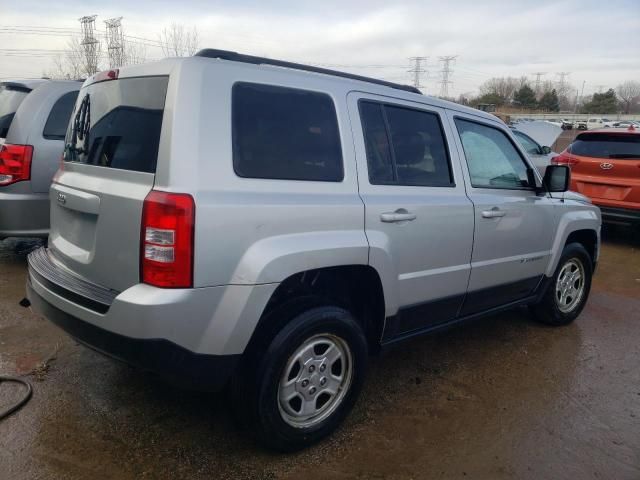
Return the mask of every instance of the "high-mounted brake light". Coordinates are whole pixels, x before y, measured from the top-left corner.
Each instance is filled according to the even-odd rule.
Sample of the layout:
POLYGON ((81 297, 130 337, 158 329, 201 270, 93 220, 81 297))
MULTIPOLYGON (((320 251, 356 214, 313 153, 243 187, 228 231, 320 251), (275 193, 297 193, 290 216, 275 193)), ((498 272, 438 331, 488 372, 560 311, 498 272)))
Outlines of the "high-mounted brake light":
POLYGON ((91 83, 95 83, 105 81, 118 79, 119 75, 119 69, 109 70, 100 72, 94 75, 91 80, 91 83))
POLYGON ((29 145, 21 145, 5 144, 0 146, 0 186, 4 186, 18 182, 30 179, 32 157, 33 155, 33 147, 29 145))
POLYGON ((168 288, 189 288, 193 286, 193 252, 195 213, 195 206, 193 198, 187 194, 164 192, 152 190, 145 199, 143 207, 141 237, 141 278, 142 282, 159 287, 168 288))

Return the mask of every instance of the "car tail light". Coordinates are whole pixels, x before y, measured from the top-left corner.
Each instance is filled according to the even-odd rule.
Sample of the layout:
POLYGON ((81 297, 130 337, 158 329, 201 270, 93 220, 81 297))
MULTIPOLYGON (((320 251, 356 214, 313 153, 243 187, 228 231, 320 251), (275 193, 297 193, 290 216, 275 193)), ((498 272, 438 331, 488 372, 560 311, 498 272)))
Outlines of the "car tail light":
POLYGON ((89 82, 94 83, 112 80, 117 80, 119 76, 119 69, 110 70, 99 72, 92 77, 89 82))
POLYGON ((143 207, 141 237, 141 276, 142 282, 159 287, 168 288, 189 288, 193 286, 193 263, 195 206, 193 198, 187 194, 164 192, 152 190, 145 199, 143 207))
POLYGON ((29 145, 19 145, 5 144, 0 146, 0 186, 5 186, 19 181, 30 180, 31 166, 33 152, 33 147, 29 145))
POLYGON ((579 163, 579 159, 565 153, 561 153, 560 155, 556 156, 551 159, 551 163, 557 165, 566 165, 570 167, 575 165, 579 163))

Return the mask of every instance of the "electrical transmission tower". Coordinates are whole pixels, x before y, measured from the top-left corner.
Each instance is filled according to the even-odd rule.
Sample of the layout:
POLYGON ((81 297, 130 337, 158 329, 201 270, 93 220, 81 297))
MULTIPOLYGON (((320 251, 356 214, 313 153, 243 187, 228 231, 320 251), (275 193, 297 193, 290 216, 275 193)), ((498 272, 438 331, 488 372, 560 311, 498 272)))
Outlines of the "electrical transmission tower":
POLYGON ((426 62, 429 57, 410 57, 409 60, 415 63, 414 64, 413 68, 407 71, 414 74, 413 86, 419 89, 424 88, 420 82, 422 73, 427 73, 427 70, 422 66, 426 66, 426 62))
POLYGON ((98 15, 83 16, 79 20, 81 24, 82 38, 80 43, 83 47, 84 59, 84 68, 87 75, 92 75, 98 72, 99 42, 95 34, 95 20, 98 15))
POLYGON ((566 89, 566 85, 567 85, 565 80, 568 75, 572 72, 558 72, 555 74, 559 77, 558 84, 558 93, 562 95, 564 94, 566 89))
POLYGON ((455 63, 455 59, 457 58, 457 55, 453 56, 440 56, 438 61, 442 62, 443 66, 441 71, 442 75, 440 82, 441 86, 440 91, 440 98, 446 98, 449 96, 448 85, 454 83, 450 79, 451 75, 454 71, 450 69, 452 63, 455 63))
POLYGON ((535 85, 535 91, 536 95, 539 94, 541 86, 541 77, 547 73, 545 72, 535 72, 534 75, 536 76, 535 85))
POLYGON ((122 17, 107 19, 104 22, 106 26, 106 42, 110 68, 116 68, 126 64, 123 33, 121 21, 122 17))

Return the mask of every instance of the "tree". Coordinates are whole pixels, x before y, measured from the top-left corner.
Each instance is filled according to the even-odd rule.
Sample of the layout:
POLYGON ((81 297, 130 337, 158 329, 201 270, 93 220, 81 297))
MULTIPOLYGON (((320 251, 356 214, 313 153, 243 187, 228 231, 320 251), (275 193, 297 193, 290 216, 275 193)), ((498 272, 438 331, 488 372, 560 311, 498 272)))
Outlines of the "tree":
POLYGON ((618 108, 618 103, 615 91, 610 88, 607 92, 594 94, 590 102, 585 103, 582 108, 582 113, 589 113, 600 114, 615 113, 618 108))
POLYGON ((487 93, 475 98, 469 103, 476 107, 481 104, 488 104, 492 105, 501 106, 506 103, 503 97, 497 94, 493 93, 487 93))
POLYGON ((541 108, 548 111, 557 112, 560 110, 559 99, 556 90, 552 88, 552 90, 544 93, 540 100, 539 105, 541 108))
POLYGON ((54 59, 54 66, 52 70, 44 73, 43 76, 56 79, 71 79, 73 80, 82 79, 94 74, 93 67, 87 60, 83 46, 80 44, 80 40, 76 38, 71 38, 67 44, 67 47, 64 53, 57 55, 54 59))
POLYGON ((513 101, 514 105, 526 108, 534 108, 537 103, 535 93, 531 87, 525 83, 514 94, 513 101))
POLYGON ((491 96, 500 98, 500 102, 480 102, 483 103, 496 103, 496 105, 502 105, 511 101, 515 92, 521 85, 521 80, 513 77, 495 77, 484 82, 479 88, 481 96, 491 96))
POLYGON ((636 81, 626 81, 616 87, 616 92, 622 103, 624 113, 630 113, 632 107, 640 102, 640 82, 636 81))
POLYGON ((184 26, 173 23, 169 28, 164 28, 162 32, 159 36, 159 40, 164 55, 170 57, 192 56, 197 52, 199 40, 197 29, 194 27, 189 32, 184 26))

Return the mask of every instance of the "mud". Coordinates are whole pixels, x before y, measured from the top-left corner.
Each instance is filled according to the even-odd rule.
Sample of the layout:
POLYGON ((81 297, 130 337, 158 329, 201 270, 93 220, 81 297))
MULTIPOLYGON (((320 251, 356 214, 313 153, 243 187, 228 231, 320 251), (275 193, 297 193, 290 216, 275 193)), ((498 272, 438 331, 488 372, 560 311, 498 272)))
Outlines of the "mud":
MULTIPOLYGON (((24 295, 25 255, 38 242, 0 241, 0 375, 33 373, 34 397, 23 410, 0 423, 0 479, 169 478, 303 478, 308 479, 345 478, 411 478, 640 479, 640 232, 621 227, 606 227, 601 258, 588 305, 574 325, 553 329, 535 324, 524 308, 430 337, 416 339, 372 362, 366 387, 354 411, 340 432, 314 448, 290 456, 264 452, 233 424, 224 396, 174 390, 151 376, 105 358, 73 342, 58 329, 18 304, 24 295)), ((18 395, 17 387, 1 384, 0 409, 18 395)))

